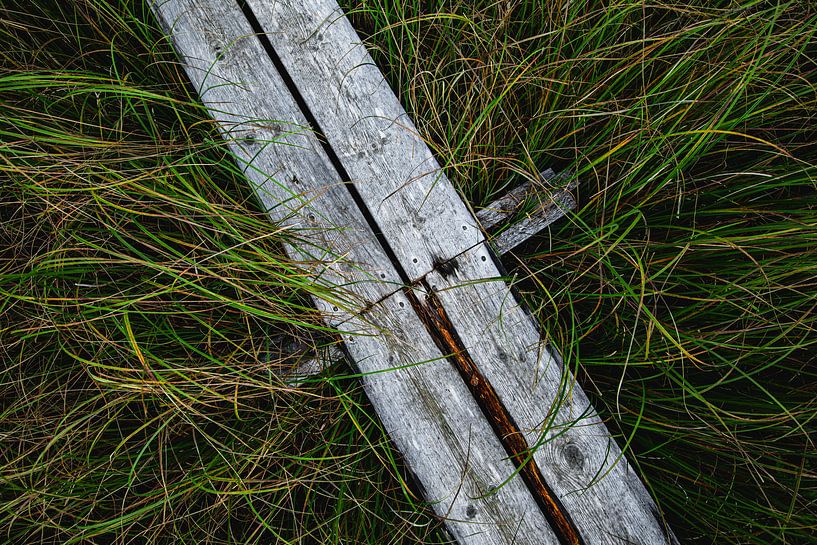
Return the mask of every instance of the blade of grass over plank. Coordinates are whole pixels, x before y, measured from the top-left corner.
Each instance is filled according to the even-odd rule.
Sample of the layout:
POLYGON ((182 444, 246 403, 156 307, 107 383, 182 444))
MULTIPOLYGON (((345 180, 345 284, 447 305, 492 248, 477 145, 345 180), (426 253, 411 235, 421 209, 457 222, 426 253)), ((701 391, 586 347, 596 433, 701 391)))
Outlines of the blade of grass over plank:
MULTIPOLYGON (((567 210, 575 209, 576 203, 570 191, 576 188, 577 183, 575 179, 569 181, 565 186, 545 195, 539 195, 542 189, 528 182, 518 186, 477 212, 476 216, 484 230, 494 230, 508 219, 518 214, 523 208, 528 208, 524 217, 507 228, 493 234, 490 239, 490 244, 498 255, 502 255, 536 235, 564 215, 567 210), (532 209, 525 203, 534 200, 532 209)), ((548 169, 538 175, 545 181, 570 179, 568 175, 556 176, 552 169, 548 169)))

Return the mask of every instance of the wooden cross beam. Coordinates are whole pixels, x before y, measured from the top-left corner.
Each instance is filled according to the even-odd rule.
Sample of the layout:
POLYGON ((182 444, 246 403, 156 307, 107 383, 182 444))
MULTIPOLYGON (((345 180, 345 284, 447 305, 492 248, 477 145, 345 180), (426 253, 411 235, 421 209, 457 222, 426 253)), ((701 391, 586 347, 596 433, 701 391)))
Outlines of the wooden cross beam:
MULTIPOLYGON (((390 437, 416 477, 418 487, 458 544, 677 544, 646 491, 558 355, 543 343, 535 320, 518 304, 498 269, 483 230, 491 221, 471 215, 334 0, 159 0, 151 6, 175 47, 188 75, 271 218, 280 225, 297 227, 302 238, 286 247, 291 256, 321 263, 313 272, 316 286, 326 287, 325 296, 313 298, 329 326, 339 331, 345 352, 360 372, 365 391, 390 437)), ((500 250, 517 242, 493 237, 500 250)), ((498 208, 514 208, 511 198, 498 208)))
MULTIPOLYGON (((543 201, 538 187, 530 182, 526 182, 509 191, 505 195, 476 212, 476 217, 485 233, 495 233, 487 241, 496 254, 501 256, 546 228, 552 223, 562 217, 566 211, 575 209, 576 203, 570 191, 575 188, 575 184, 566 176, 559 176, 551 169, 547 169, 538 175, 541 182, 552 183, 564 178, 569 180, 564 186, 553 191, 550 197, 543 201), (534 209, 519 221, 506 226, 523 208, 528 201, 533 201, 534 209)), ((289 364, 283 374, 290 385, 301 385, 311 376, 318 374, 334 363, 345 358, 343 352, 331 338, 325 338, 323 345, 316 349, 312 346, 302 345, 296 346, 284 339, 269 343, 268 358, 273 359, 282 359, 289 364)))

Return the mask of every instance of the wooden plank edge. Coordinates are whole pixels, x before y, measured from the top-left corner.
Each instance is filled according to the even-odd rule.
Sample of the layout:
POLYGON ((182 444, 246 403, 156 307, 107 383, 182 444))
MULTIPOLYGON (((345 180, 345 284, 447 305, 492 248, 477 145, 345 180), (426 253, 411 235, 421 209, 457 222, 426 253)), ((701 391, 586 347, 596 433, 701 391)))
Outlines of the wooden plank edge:
POLYGON ((265 353, 262 357, 269 363, 280 362, 280 366, 276 366, 273 371, 288 387, 301 387, 308 383, 314 377, 327 369, 335 363, 345 360, 346 357, 338 341, 329 340, 321 345, 306 345, 292 342, 276 346, 274 342, 268 342, 265 353))

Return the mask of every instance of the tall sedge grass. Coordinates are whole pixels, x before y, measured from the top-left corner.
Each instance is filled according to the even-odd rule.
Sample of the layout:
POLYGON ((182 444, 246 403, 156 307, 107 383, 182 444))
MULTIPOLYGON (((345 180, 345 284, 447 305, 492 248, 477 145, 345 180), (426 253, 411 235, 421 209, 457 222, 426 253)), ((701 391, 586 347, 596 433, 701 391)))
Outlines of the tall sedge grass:
MULTIPOLYGON (((815 334, 817 109, 817 13, 809 2, 620 2, 362 2, 345 4, 388 79, 459 188, 476 209, 545 167, 576 173, 580 209, 504 260, 519 289, 636 465, 680 538, 689 543, 812 543, 817 523, 815 334)), ((143 3, 112 0, 4 2, 0 8, 0 517, 0 541, 12 543, 300 543, 409 543, 446 541, 436 522, 404 485, 408 477, 348 369, 341 364, 297 389, 281 378, 292 362, 275 349, 280 343, 309 347, 324 342, 325 331, 310 302, 309 264, 290 261, 281 248, 299 234, 267 221, 143 3)))

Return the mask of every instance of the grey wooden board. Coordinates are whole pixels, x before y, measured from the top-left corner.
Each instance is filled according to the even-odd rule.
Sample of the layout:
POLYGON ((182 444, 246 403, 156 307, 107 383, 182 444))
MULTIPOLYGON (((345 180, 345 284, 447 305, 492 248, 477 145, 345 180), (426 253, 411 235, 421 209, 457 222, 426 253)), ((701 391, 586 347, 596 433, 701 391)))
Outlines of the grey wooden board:
POLYGON ((344 301, 315 300, 320 309, 330 316, 330 323, 340 323, 359 310, 397 289, 402 282, 313 132, 306 127, 307 122, 243 14, 234 1, 200 0, 162 0, 150 5, 182 59, 186 72, 217 124, 272 219, 281 226, 292 228, 299 238, 286 249, 293 258, 306 261, 321 260, 325 264, 312 271, 314 281, 327 286, 340 285, 348 295, 344 301))
POLYGON ((453 273, 447 276, 435 271, 425 279, 435 292, 470 356, 493 387, 532 447, 543 441, 533 457, 548 484, 563 504, 587 545, 612 544, 658 545, 677 542, 657 517, 654 503, 589 402, 581 388, 560 362, 543 347, 537 327, 532 318, 515 300, 484 246, 472 248, 454 261, 453 273))
POLYGON ((444 174, 429 148, 419 136, 413 123, 386 82, 355 31, 334 0, 249 0, 248 3, 315 118, 411 281, 421 278, 432 269, 433 263, 447 260, 482 241, 483 236, 476 222, 444 174))
POLYGON ((294 341, 290 338, 283 340, 268 337, 265 351, 262 357, 268 362, 277 364, 276 373, 285 380, 289 386, 299 386, 307 382, 309 377, 319 374, 334 363, 346 358, 338 343, 330 339, 310 340, 303 342, 294 341))
MULTIPOLYGON (((576 203, 570 192, 577 184, 573 181, 563 188, 557 189, 548 193, 530 182, 518 186, 484 208, 478 211, 476 215, 483 229, 487 231, 507 221, 517 214, 526 201, 537 199, 535 207, 526 217, 489 238, 492 247, 499 255, 504 254, 543 230, 564 215, 566 210, 575 209, 576 203)), ((553 183, 564 176, 557 176, 552 169, 547 169, 538 175, 543 181, 553 183)))
POLYGON ((506 253, 535 235, 542 231, 555 221, 563 216, 566 211, 576 208, 576 203, 569 191, 561 190, 554 194, 552 199, 537 210, 525 217, 508 228, 491 237, 490 242, 494 250, 500 255, 506 253))
POLYGON ((311 354, 298 363, 289 374, 290 384, 297 385, 306 377, 320 373, 329 365, 345 358, 343 351, 336 345, 331 345, 321 350, 319 354, 311 354))
MULTIPOLYGON (((333 303, 317 299, 319 306, 329 311, 329 323, 341 323, 366 305, 393 291, 400 282, 325 154, 248 25, 232 1, 179 0, 153 5, 184 59, 188 73, 273 218, 287 226, 316 228, 311 235, 287 248, 297 257, 313 258, 313 248, 331 247, 331 264, 316 273, 324 283, 345 285, 355 297, 332 316, 333 303)), ((291 16, 271 38, 285 37, 278 50, 307 99, 383 231, 412 279, 421 278, 434 263, 462 253, 482 239, 476 225, 431 156, 336 6, 323 0, 305 5, 278 2, 291 16), (313 104, 334 95, 324 113, 313 104), (365 111, 351 107, 357 103, 375 105, 365 111), (319 58, 318 65, 294 62, 319 58), (410 169, 388 166, 409 163, 410 169)), ((365 315, 381 326, 381 334, 370 336, 345 335, 348 350, 364 373, 364 384, 386 427, 435 504, 438 514, 446 515, 451 532, 463 543, 556 542, 520 479, 513 479, 495 495, 476 501, 486 488, 513 470, 502 449, 455 371, 439 355, 416 316, 396 317, 395 311, 409 307, 398 291, 365 315), (414 375, 417 369, 448 369, 444 375, 414 375), (384 372, 383 361, 412 367, 384 372), (468 423, 469 433, 453 429, 451 425, 468 423), (425 360, 437 360, 438 365, 414 365, 425 360), (444 477, 457 476, 456 485, 444 477)), ((610 537, 628 535, 635 542, 654 527, 638 517, 652 505, 633 473, 625 471, 623 484, 586 511, 573 511, 574 497, 588 497, 586 471, 603 451, 582 449, 600 442, 610 445, 610 437, 596 416, 591 426, 572 427, 563 435, 572 441, 549 455, 560 438, 553 439, 537 452, 537 463, 560 483, 557 489, 573 518, 587 535, 589 543, 621 542, 610 537), (635 508, 627 516, 620 504, 635 508)), ((475 348, 491 327, 463 327, 461 308, 455 325, 480 365, 504 351, 490 342, 483 356, 475 348)), ((496 297, 485 300, 479 292, 467 301, 468 308, 496 304, 496 297)), ((588 407, 580 391, 574 390, 571 407, 588 407)), ((602 488, 619 470, 620 463, 590 491, 602 488)), ((538 360, 528 354, 519 361, 534 368, 538 360)), ((274 22, 273 6, 252 2, 255 9, 266 8, 274 22)), ((500 333, 509 322, 521 332, 525 323, 503 320, 500 333)), ((525 336, 530 354, 539 339, 525 336)), ((497 391, 503 381, 489 376, 497 391)), ((534 413, 529 433, 535 433, 536 422, 534 413)), ((549 398, 532 396, 529 403, 549 398)))
POLYGON ((514 471, 514 467, 455 368, 440 353, 403 292, 397 292, 361 316, 343 325, 348 331, 344 336, 347 350, 362 374, 361 378, 368 396, 391 439, 402 453, 407 465, 418 478, 437 515, 444 518, 448 529, 460 544, 527 544, 558 545, 558 541, 521 478, 516 476, 490 495, 491 488, 505 481, 514 471))
MULTIPOLYGON (((482 228, 487 231, 497 226, 511 218, 530 195, 537 191, 537 187, 529 181, 508 191, 500 197, 485 207, 477 211, 476 216, 479 221, 482 228)), ((539 174, 539 179, 546 181, 555 178, 555 172, 549 168, 539 174)))

